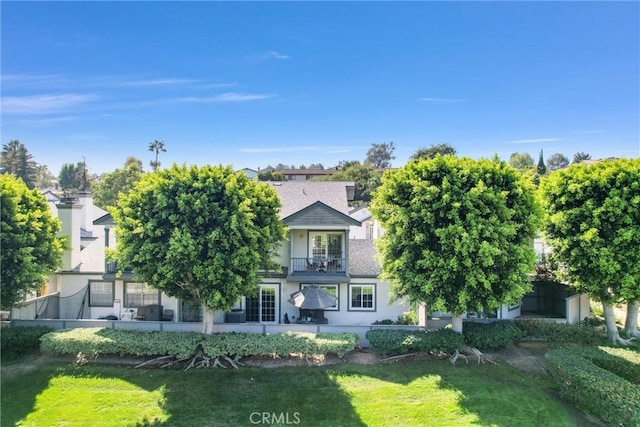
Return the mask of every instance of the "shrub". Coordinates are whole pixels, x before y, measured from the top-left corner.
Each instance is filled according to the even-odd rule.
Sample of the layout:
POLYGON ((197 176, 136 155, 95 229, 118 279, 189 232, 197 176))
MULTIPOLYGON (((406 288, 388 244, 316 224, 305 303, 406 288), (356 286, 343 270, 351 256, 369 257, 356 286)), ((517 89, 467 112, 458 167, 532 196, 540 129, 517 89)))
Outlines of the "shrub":
POLYGON ((551 342, 572 343, 586 345, 606 344, 606 338, 592 326, 587 324, 564 324, 543 320, 520 320, 515 323, 523 332, 523 336, 545 340, 551 342))
POLYGON ((495 349, 501 347, 505 347, 522 338, 523 334, 522 330, 517 327, 512 321, 504 320, 487 323, 471 322, 465 322, 463 330, 464 339, 465 343, 471 347, 482 349, 495 349))
POLYGON ((640 424, 640 355, 636 352, 624 349, 615 349, 604 347, 584 347, 572 348, 566 347, 547 352, 546 359, 548 370, 560 389, 560 395, 588 411, 596 414, 604 420, 615 425, 636 426, 640 424))
POLYGON ((142 356, 164 356, 168 355, 180 357, 187 357, 195 353, 201 340, 201 334, 190 332, 172 332, 127 330, 104 328, 79 328, 67 330, 61 330, 44 335, 41 340, 41 351, 54 354, 112 354, 142 356))
POLYGON ((5 327, 0 329, 0 352, 3 362, 13 361, 38 350, 40 342, 40 337, 54 330, 48 327, 36 326, 38 327, 5 327))
POLYGON ((451 353, 462 348, 464 343, 462 335, 449 329, 427 330, 376 329, 367 332, 366 337, 369 341, 370 347, 374 352, 387 355, 402 354, 419 351, 437 355, 444 353, 451 353))
POLYGON ((195 354, 201 346, 206 355, 211 357, 230 356, 240 357, 254 355, 270 355, 287 356, 293 353, 308 355, 335 353, 341 356, 355 349, 359 339, 357 335, 352 333, 332 333, 316 334, 293 333, 266 335, 247 333, 223 333, 207 335, 193 332, 142 331, 100 328, 79 328, 52 332, 44 335, 41 340, 41 351, 56 354, 76 354, 81 353, 89 355, 110 354, 145 356, 163 356, 188 357, 195 354))
POLYGON ((331 353, 337 354, 341 357, 355 348, 360 338, 354 333, 322 333, 318 334, 306 333, 288 333, 265 335, 246 333, 219 333, 204 336, 202 346, 204 353, 211 357, 232 356, 236 359, 247 356, 275 356, 286 357, 292 354, 300 354, 306 356, 331 353))

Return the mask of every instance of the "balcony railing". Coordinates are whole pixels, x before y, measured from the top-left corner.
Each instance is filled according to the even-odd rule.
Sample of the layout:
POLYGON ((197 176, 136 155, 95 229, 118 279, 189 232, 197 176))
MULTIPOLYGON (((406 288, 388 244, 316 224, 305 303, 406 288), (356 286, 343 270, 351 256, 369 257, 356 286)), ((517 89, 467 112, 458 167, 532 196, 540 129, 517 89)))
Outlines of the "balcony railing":
POLYGON ((347 265, 346 258, 291 258, 291 271, 295 273, 322 274, 345 274, 347 265))
MULTIPOLYGON (((115 260, 111 262, 107 262, 105 265, 105 273, 108 274, 114 274, 118 273, 118 264, 115 260)), ((122 273, 128 274, 132 274, 133 270, 130 268, 125 268, 122 273)))

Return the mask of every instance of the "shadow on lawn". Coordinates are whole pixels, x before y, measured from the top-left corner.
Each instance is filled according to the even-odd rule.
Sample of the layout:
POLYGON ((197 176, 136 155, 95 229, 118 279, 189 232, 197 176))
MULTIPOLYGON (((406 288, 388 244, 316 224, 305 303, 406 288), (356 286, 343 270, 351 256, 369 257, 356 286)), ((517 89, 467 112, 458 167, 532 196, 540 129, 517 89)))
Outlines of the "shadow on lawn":
MULTIPOLYGON (((320 367, 266 369, 262 368, 220 369, 194 369, 189 371, 150 369, 135 369, 128 367, 92 364, 83 366, 68 364, 45 364, 30 372, 2 380, 2 426, 14 426, 36 410, 36 397, 48 389, 51 380, 60 375, 82 378, 116 379, 125 381, 148 392, 164 389, 163 399, 158 403, 165 415, 166 419, 131 419, 127 425, 149 426, 225 426, 279 425, 320 426, 365 426, 351 405, 349 397, 320 367)), ((114 425, 118 414, 114 413, 114 420, 105 420, 105 424, 114 425)), ((50 420, 54 425, 58 420, 50 420)))
POLYGON ((574 425, 572 414, 568 414, 566 409, 557 399, 550 395, 549 389, 552 385, 549 379, 521 371, 506 365, 478 365, 474 362, 467 364, 463 362, 453 365, 447 360, 440 361, 423 361, 399 362, 392 365, 357 366, 351 365, 340 368, 338 374, 344 375, 368 376, 387 382, 399 384, 406 386, 418 379, 427 376, 438 376, 438 388, 454 391, 459 394, 458 406, 464 411, 476 415, 477 421, 473 424, 482 425, 507 426, 574 425))

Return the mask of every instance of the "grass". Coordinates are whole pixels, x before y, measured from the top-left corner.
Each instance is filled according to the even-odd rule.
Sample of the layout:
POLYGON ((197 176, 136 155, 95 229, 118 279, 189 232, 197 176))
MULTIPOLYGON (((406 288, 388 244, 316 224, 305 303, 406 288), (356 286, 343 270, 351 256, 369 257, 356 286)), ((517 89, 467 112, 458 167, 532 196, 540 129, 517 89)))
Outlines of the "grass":
POLYGON ((93 365, 44 364, 27 370, 14 369, 11 375, 3 375, 0 424, 4 426, 128 426, 143 425, 166 426, 249 426, 257 424, 315 426, 385 426, 425 425, 444 426, 571 426, 579 424, 549 390, 552 386, 547 378, 526 373, 504 365, 451 364, 446 360, 367 366, 346 364, 329 367, 281 368, 243 368, 239 370, 144 370, 125 367, 93 365))

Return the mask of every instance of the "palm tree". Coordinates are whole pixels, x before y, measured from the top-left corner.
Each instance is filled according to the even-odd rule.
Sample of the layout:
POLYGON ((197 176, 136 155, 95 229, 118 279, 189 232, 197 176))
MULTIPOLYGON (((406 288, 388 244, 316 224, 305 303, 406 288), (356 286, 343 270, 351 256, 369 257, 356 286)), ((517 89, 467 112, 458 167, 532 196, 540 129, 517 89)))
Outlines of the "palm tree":
POLYGON ((3 145, 0 161, 0 172, 12 174, 20 178, 26 183, 29 188, 33 189, 36 185, 38 164, 33 159, 33 157, 19 140, 12 140, 8 143, 3 145))
POLYGON ((163 141, 154 140, 154 141, 149 144, 149 151, 155 152, 155 161, 151 161, 150 164, 154 171, 155 172, 160 165, 160 163, 158 159, 159 153, 160 151, 165 152, 166 152, 165 145, 163 141))

